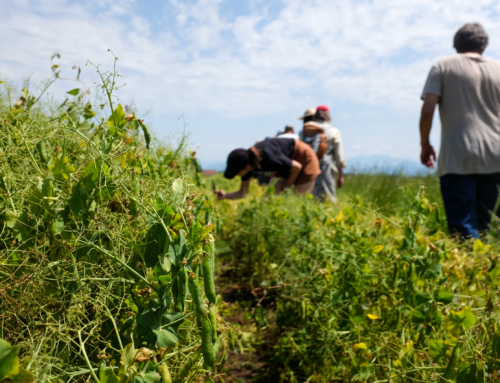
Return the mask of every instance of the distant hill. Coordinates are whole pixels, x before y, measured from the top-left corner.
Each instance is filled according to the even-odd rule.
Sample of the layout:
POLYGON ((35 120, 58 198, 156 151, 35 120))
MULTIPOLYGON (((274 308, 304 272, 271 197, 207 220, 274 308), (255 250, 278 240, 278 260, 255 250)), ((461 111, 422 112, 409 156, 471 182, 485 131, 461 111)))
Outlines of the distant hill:
POLYGON ((374 173, 395 174, 399 173, 412 176, 421 175, 426 175, 435 173, 435 169, 431 170, 416 161, 408 159, 393 157, 386 155, 373 155, 369 156, 358 156, 347 159, 347 166, 346 173, 354 174, 357 173, 374 173))
MULTIPOLYGON (((408 159, 393 157, 386 155, 372 155, 370 156, 358 156, 347 159, 348 168, 346 169, 346 173, 352 174, 361 173, 374 173, 395 174, 399 173, 412 176, 432 174, 436 171, 428 169, 416 161, 408 159)), ((226 162, 220 162, 206 163, 202 162, 201 165, 203 170, 216 170, 219 172, 223 172, 226 167, 226 162)))

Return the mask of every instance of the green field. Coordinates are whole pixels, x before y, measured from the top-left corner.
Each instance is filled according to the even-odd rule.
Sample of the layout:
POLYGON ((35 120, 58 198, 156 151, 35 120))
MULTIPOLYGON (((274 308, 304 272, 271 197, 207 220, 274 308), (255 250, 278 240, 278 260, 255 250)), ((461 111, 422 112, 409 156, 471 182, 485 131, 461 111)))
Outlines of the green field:
POLYGON ((300 197, 290 191, 274 196, 272 187, 252 185, 248 197, 239 201, 214 201, 212 181, 221 189, 236 190, 239 180, 225 181, 221 175, 203 179, 195 155, 189 152, 185 139, 171 144, 152 140, 144 120, 112 101, 114 74, 100 72, 106 103, 92 106, 78 89, 69 90, 63 105, 40 101, 25 88, 21 93, 5 85, 0 96, 0 339, 0 382, 148 382, 433 382, 495 382, 500 372, 500 331, 498 319, 500 265, 498 261, 498 221, 496 217, 489 235, 480 242, 460 242, 448 235, 437 178, 371 174, 348 175, 337 204, 321 203, 310 196, 300 197))
MULTIPOLYGON (((221 287, 228 285, 227 300, 239 300, 240 314, 238 323, 249 344, 238 346, 254 356, 230 366, 235 377, 247 375, 240 381, 281 382, 408 382, 439 381, 476 382, 490 381, 497 366, 497 280, 500 271, 495 254, 497 246, 495 231, 487 238, 488 242, 461 243, 448 236, 437 178, 366 174, 346 176, 346 186, 339 193, 339 204, 319 203, 309 197, 301 198, 291 194, 274 196, 271 189, 254 186, 244 201, 219 201, 218 207, 219 218, 216 235, 220 259, 226 268, 218 280, 221 287)), ((215 176, 216 184, 226 188, 237 188, 237 181, 228 182, 215 176)))

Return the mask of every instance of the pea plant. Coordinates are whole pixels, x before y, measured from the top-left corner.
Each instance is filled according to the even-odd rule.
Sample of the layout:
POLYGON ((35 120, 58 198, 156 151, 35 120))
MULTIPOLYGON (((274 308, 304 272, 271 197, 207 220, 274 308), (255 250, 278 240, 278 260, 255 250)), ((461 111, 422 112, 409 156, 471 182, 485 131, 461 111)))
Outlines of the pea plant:
POLYGON ((19 364, 22 372, 29 369, 37 381, 58 381, 132 382, 211 381, 219 373, 226 358, 225 337, 230 327, 220 316, 228 309, 217 294, 214 281, 215 257, 211 200, 200 192, 199 166, 193 153, 187 154, 185 138, 175 149, 153 140, 144 120, 137 117, 134 109, 119 103, 114 92, 119 88, 116 67, 109 73, 95 66, 101 81, 98 85, 104 101, 96 107, 88 101, 88 91, 78 88, 68 91, 64 103, 57 105, 35 98, 25 86, 19 101, 13 102, 15 90, 6 86, 0 97, 0 276, 0 337, 15 345, 10 353, 20 359, 6 376, 13 381, 19 364))
POLYGON ((261 381, 302 382, 494 382, 498 376, 498 279, 500 268, 495 250, 498 245, 493 237, 488 245, 480 240, 473 242, 458 242, 444 233, 437 205, 426 198, 424 189, 420 188, 399 216, 385 216, 358 198, 340 205, 319 203, 308 197, 300 198, 292 195, 274 196, 257 187, 245 203, 222 202, 218 213, 224 221, 224 230, 217 231, 218 241, 226 250, 219 256, 230 264, 232 273, 238 275, 240 286, 245 285, 257 295, 258 301, 245 312, 252 326, 275 341, 272 355, 260 374, 261 381))

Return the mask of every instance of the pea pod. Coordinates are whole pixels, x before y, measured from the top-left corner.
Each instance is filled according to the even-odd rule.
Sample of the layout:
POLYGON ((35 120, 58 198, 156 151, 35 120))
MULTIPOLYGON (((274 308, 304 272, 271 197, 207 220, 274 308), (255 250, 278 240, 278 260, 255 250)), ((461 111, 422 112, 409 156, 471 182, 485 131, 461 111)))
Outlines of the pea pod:
POLYGON ((47 163, 48 159, 47 151, 45 141, 42 140, 38 142, 36 146, 39 153, 41 159, 43 163, 47 163))
POLYGON ((409 287, 412 289, 410 290, 415 290, 416 286, 415 279, 415 265, 412 261, 409 266, 408 275, 407 280, 408 278, 409 287))
POLYGON ((214 358, 214 354, 212 338, 212 328, 210 319, 206 316, 203 320, 201 327, 202 351, 204 360, 204 364, 210 367, 213 367, 215 362, 214 358))
POLYGON ((55 221, 52 221, 49 225, 49 230, 50 234, 54 237, 57 233, 57 226, 55 221))
POLYGON ((198 362, 201 357, 201 348, 198 348, 191 356, 187 358, 183 365, 181 367, 176 378, 175 383, 177 383, 181 382, 188 376, 191 371, 193 366, 198 362))
POLYGON ((394 269, 392 285, 392 289, 396 289, 398 284, 399 276, 399 263, 397 260, 394 264, 394 269))
POLYGON ((220 338, 216 338, 218 339, 214 342, 213 349, 213 353, 215 358, 216 357, 218 352, 219 352, 221 344, 221 342, 220 338))
POLYGON ((139 123, 143 131, 144 137, 146 142, 146 146, 148 150, 151 140, 151 136, 149 131, 146 125, 140 120, 139 119, 139 123))
POLYGON ((178 293, 178 285, 177 276, 176 276, 173 281, 172 284, 172 295, 174 302, 174 308, 177 312, 178 303, 179 305, 178 298, 179 294, 178 293))
POLYGON ((159 371, 160 375, 162 379, 163 383, 172 383, 172 380, 170 372, 166 363, 165 362, 160 366, 159 371))
POLYGON ((133 192, 134 198, 130 198, 129 204, 130 208, 130 212, 133 217, 137 217, 139 209, 137 200, 135 199, 139 196, 140 190, 140 181, 134 176, 132 180, 133 184, 133 192))
POLYGON ((206 310, 201 293, 201 292, 195 279, 195 275, 196 274, 192 273, 189 276, 188 281, 188 285, 190 293, 192 297, 193 303, 195 307, 197 314, 202 317, 206 316, 206 310))
POLYGON ((185 304, 188 291, 188 277, 187 272, 183 264, 179 272, 177 279, 177 283, 178 287, 177 292, 177 299, 176 303, 175 310, 180 312, 184 312, 185 308, 185 304))
POLYGON ((216 304, 216 296, 212 265, 210 259, 210 257, 207 253, 206 256, 203 256, 201 265, 203 272, 204 288, 206 296, 210 303, 216 304))
POLYGON ((215 262, 215 242, 212 240, 207 244, 203 246, 203 251, 209 254, 210 256, 210 260, 213 268, 214 268, 215 262))
POLYGON ((443 376, 444 380, 452 379, 457 375, 457 371, 455 371, 459 365, 462 344, 461 343, 457 343, 454 348, 449 362, 446 370, 443 376))
POLYGON ((212 329, 212 341, 215 343, 217 340, 217 326, 216 309, 215 305, 212 305, 209 310, 209 318, 211 323, 212 329))

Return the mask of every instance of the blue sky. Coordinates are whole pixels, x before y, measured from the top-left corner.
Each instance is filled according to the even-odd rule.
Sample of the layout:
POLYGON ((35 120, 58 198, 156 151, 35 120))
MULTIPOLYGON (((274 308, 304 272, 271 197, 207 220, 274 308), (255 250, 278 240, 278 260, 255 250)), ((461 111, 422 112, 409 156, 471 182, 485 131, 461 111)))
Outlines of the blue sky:
MULTIPOLYGON (((224 161, 230 150, 237 147, 249 147, 256 141, 274 134, 289 123, 300 129, 299 117, 307 107, 325 104, 331 108, 334 125, 340 129, 344 139, 347 158, 360 155, 383 154, 418 161, 419 149, 418 122, 421 91, 431 65, 437 58, 453 54, 452 39, 456 30, 466 22, 482 22, 490 35, 490 45, 485 54, 500 59, 498 14, 500 3, 488 0, 360 0, 348 1, 290 0, 286 1, 238 0, 124 0, 120 1, 104 0, 0 0, 0 53, 0 79, 20 84, 23 77, 30 76, 33 89, 51 74, 49 64, 52 53, 60 52, 62 76, 74 77, 73 65, 82 66, 82 79, 95 97, 95 70, 85 65, 87 59, 109 69, 114 61, 107 51, 110 47, 119 58, 118 67, 127 85, 118 92, 122 104, 134 103, 157 137, 176 141, 186 121, 192 147, 205 165, 224 161)), ((56 98, 74 84, 60 82, 50 92, 56 98)), ((432 135, 433 144, 439 145, 439 124, 435 123, 432 135)))

